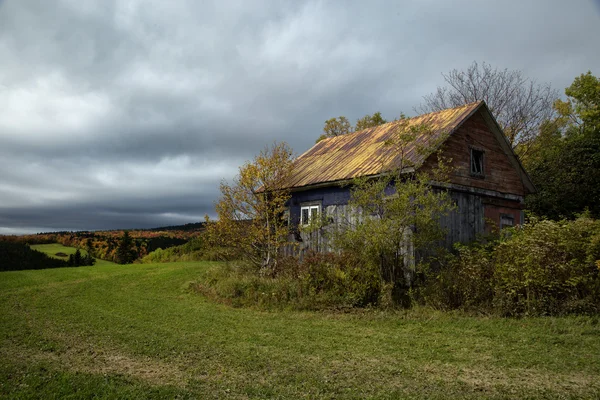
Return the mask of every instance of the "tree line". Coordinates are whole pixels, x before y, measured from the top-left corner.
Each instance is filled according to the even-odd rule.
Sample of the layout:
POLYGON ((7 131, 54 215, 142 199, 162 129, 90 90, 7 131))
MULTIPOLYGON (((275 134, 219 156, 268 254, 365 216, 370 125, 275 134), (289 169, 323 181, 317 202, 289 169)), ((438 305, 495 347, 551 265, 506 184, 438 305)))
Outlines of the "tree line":
POLYGON ((60 268, 69 266, 68 262, 58 259, 52 258, 41 252, 30 248, 27 244, 7 241, 0 241, 0 271, 9 271, 52 268, 60 268))
POLYGON ((92 257, 123 264, 127 264, 145 256, 158 248, 164 249, 174 246, 184 244, 192 238, 198 236, 197 228, 203 225, 195 225, 194 229, 179 230, 171 229, 158 231, 144 230, 123 231, 71 232, 56 232, 17 236, 0 236, 0 240, 32 244, 60 243, 65 246, 84 250, 92 257))

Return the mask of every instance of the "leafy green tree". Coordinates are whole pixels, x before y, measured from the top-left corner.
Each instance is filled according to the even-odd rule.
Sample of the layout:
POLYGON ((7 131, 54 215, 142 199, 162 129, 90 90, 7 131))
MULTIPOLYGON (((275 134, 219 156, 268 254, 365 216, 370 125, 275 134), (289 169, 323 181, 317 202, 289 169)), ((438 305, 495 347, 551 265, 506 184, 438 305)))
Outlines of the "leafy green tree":
POLYGON ((540 134, 533 143, 533 156, 524 163, 538 191, 526 199, 528 208, 537 214, 555 219, 565 217, 570 218, 588 209, 595 218, 600 216, 600 81, 589 72, 579 76, 565 91, 568 97, 566 101, 556 100, 554 107, 559 116, 543 125, 540 134))
POLYGON ((326 121, 324 126, 323 133, 316 141, 316 143, 326 138, 334 137, 366 129, 372 127, 387 123, 387 121, 382 117, 380 112, 376 112, 372 115, 367 115, 357 120, 356 125, 353 127, 345 116, 341 116, 337 118, 332 118, 326 121))
POLYGON ((90 266, 94 265, 96 260, 94 259, 90 253, 88 253, 83 257, 82 264, 82 265, 89 266, 90 266))
POLYGON ((589 71, 575 78, 574 82, 569 87, 565 89, 565 93, 568 97, 567 101, 557 100, 554 105, 559 115, 558 122, 567 128, 566 134, 572 134, 576 132, 584 134, 597 131, 600 124, 600 80, 589 71))
POLYGON ((88 238, 87 240, 86 238, 85 245, 87 254, 93 256, 95 251, 92 238, 88 238))
POLYGON ((332 118, 326 121, 323 130, 323 134, 318 138, 316 142, 318 142, 326 138, 338 136, 353 132, 353 128, 348 120, 345 116, 341 116, 337 118, 332 118))
POLYGON ((116 256, 117 262, 120 264, 129 264, 133 262, 137 257, 134 247, 134 243, 128 231, 125 231, 120 239, 117 247, 116 256))
MULTIPOLYGON (((351 189, 351 197, 349 206, 356 215, 337 229, 334 235, 334 241, 340 250, 360 254, 366 263, 379 265, 381 281, 391 283, 394 298, 398 301, 404 301, 407 288, 414 277, 415 252, 427 249, 430 251, 435 243, 443 238, 445 234, 439 223, 440 216, 449 213, 454 207, 447 191, 434 188, 430 183, 446 181, 450 170, 445 160, 438 154, 438 165, 430 170, 413 173, 406 173, 415 167, 406 157, 387 174, 377 178, 361 178, 354 180, 351 189)), ((408 147, 413 144, 417 135, 426 135, 431 132, 427 126, 409 126, 407 118, 401 118, 394 138, 386 142, 386 146, 392 146, 397 154, 407 154, 408 147)), ((428 144, 416 150, 428 154, 436 147, 438 141, 432 139, 428 144)))
POLYGON ((387 121, 382 117, 380 112, 376 112, 372 115, 365 115, 364 117, 357 120, 354 130, 359 131, 387 123, 387 121))

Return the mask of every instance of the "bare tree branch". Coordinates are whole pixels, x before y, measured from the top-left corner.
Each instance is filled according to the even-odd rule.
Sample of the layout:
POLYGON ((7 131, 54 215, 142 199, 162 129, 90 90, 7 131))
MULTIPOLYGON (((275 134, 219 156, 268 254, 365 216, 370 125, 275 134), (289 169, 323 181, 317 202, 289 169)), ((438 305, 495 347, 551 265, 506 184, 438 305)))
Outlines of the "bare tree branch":
POLYGON ((434 93, 424 96, 424 102, 417 110, 426 113, 458 106, 480 100, 484 100, 502 128, 512 146, 517 149, 520 154, 526 153, 532 139, 536 137, 541 123, 554 117, 553 102, 558 99, 558 91, 554 89, 548 84, 539 84, 534 80, 527 78, 518 70, 509 71, 508 69, 500 70, 485 63, 479 64, 475 61, 464 71, 455 69, 446 74, 442 74, 447 84, 445 87, 438 87, 434 93))

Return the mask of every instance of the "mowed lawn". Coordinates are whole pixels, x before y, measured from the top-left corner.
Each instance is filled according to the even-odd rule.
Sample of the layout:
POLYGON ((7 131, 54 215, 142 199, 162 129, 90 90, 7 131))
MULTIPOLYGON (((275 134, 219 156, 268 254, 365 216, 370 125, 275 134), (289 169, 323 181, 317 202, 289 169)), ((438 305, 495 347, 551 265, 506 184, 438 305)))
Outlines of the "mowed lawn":
POLYGON ((190 283, 200 278, 207 269, 218 266, 210 263, 176 263, 149 265, 114 265, 0 273, 0 397, 9 398, 217 398, 221 399, 300 398, 362 399, 367 398, 600 398, 600 326, 596 317, 513 319, 475 317, 431 311, 339 313, 325 312, 262 311, 232 308, 212 302, 189 290, 190 283))
MULTIPOLYGON (((30 245, 30 248, 45 253, 49 256, 66 261, 68 261, 68 256, 75 253, 77 249, 73 247, 68 247, 58 243, 53 243, 49 244, 30 245), (66 256, 56 255, 61 253, 66 254, 66 256)), ((95 266, 115 265, 115 263, 96 258, 95 266)), ((83 255, 87 255, 87 251, 84 249, 79 250, 83 255)))

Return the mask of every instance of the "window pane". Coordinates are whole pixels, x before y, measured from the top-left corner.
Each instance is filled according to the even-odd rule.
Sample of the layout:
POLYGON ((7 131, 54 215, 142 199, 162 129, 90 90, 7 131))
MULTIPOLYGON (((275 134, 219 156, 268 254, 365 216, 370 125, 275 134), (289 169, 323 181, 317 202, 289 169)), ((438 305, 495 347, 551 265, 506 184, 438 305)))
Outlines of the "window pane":
POLYGON ((318 207, 311 207, 311 212, 310 221, 312 222, 316 222, 318 218, 318 214, 319 210, 318 207))
POLYGON ((511 215, 502 214, 500 218, 500 227, 501 229, 505 227, 510 227, 514 226, 514 217, 511 215))
POLYGON ((301 224, 305 225, 309 223, 309 209, 307 208, 302 208, 301 211, 301 224))
POLYGON ((471 150, 471 173, 477 175, 483 175, 484 172, 483 167, 483 161, 484 155, 483 151, 472 149, 471 150))

